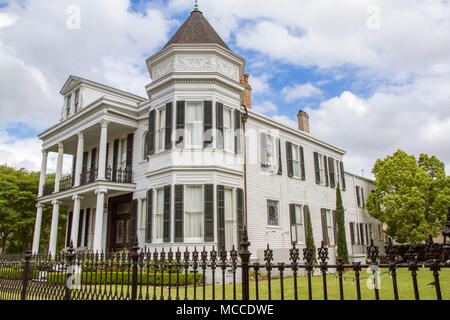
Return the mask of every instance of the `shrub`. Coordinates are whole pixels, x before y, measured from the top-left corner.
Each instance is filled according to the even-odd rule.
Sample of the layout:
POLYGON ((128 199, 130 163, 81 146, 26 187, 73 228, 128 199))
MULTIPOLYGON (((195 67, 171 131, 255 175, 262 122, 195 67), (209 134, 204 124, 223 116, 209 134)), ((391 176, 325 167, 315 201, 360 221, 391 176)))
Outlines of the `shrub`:
MULTIPOLYGON (((132 273, 126 272, 109 272, 105 273, 83 272, 80 275, 82 284, 89 285, 109 284, 118 285, 132 285, 132 273)), ((156 273, 156 283, 155 281, 155 273, 142 273, 142 276, 139 271, 137 281, 138 285, 146 285, 146 284, 159 286, 163 280, 163 285, 169 285, 169 274, 164 273, 162 281, 161 273, 156 273)), ((199 283, 202 279, 202 274, 197 274, 194 281, 194 274, 188 274, 186 279, 185 274, 179 273, 179 285, 185 285, 186 283, 191 286, 194 282, 199 283)), ((67 275, 59 273, 49 273, 47 276, 48 283, 55 284, 65 284, 67 275)), ((176 285, 177 275, 172 273, 170 276, 170 285, 176 285)))

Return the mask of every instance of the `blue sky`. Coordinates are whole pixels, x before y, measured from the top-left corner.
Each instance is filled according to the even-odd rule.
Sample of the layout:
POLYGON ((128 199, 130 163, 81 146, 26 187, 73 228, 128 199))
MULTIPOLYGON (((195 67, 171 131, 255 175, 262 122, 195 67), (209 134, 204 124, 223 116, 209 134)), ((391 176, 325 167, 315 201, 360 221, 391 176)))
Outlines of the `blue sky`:
MULTIPOLYGON (((362 170, 369 176, 374 162, 400 149, 417 156, 421 153, 434 154, 450 168, 450 149, 448 143, 450 128, 450 7, 449 1, 433 0, 425 1, 415 0, 344 0, 339 2, 328 0, 305 1, 280 0, 276 2, 268 0, 199 0, 200 9, 211 24, 233 51, 247 59, 246 71, 250 73, 254 109, 289 125, 296 126, 296 113, 302 108, 310 114, 311 134, 346 150, 346 169, 361 174, 362 170)), ((137 1, 133 0, 34 0, 0 1, 0 162, 37 171, 40 165, 40 143, 36 134, 58 122, 63 102, 59 92, 70 73, 144 96, 144 87, 151 81, 145 66, 145 59, 162 48, 191 12, 194 0, 137 1), (80 10, 80 27, 74 29, 66 26, 74 5, 80 10)))

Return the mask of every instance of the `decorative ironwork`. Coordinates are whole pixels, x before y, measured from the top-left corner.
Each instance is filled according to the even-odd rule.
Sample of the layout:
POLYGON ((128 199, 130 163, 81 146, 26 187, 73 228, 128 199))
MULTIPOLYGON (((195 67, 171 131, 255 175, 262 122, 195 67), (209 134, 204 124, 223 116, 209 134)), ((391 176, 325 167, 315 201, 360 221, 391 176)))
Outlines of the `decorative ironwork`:
POLYGON ((373 239, 371 239, 370 244, 367 248, 367 257, 371 264, 376 264, 378 260, 379 254, 379 249, 378 247, 374 245, 374 243, 373 239))
POLYGON ((318 250, 318 256, 321 265, 325 265, 327 264, 328 256, 328 247, 326 246, 325 245, 323 241, 321 242, 321 246, 318 250))

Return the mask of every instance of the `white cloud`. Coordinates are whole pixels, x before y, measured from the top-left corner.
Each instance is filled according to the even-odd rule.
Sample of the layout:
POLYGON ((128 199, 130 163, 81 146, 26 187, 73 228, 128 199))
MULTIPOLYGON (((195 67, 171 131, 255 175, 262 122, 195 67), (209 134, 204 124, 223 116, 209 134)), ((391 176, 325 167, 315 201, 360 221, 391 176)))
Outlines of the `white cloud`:
POLYGON ((264 101, 263 103, 251 106, 254 111, 266 114, 267 113, 272 113, 277 111, 277 106, 273 103, 269 101, 264 101))
POLYGON ((168 33, 174 21, 166 17, 159 9, 145 8, 145 15, 129 11, 130 0, 99 0, 95 1, 83 0, 75 1, 81 10, 80 30, 67 28, 67 8, 75 3, 70 0, 53 1, 49 0, 29 0, 22 3, 10 2, 8 6, 0 9, 2 23, 0 23, 0 79, 0 126, 13 122, 23 122, 40 130, 58 121, 63 100, 59 93, 68 76, 72 74, 145 96, 145 85, 151 81, 145 66, 145 59, 155 52, 158 47, 168 40, 168 33))
POLYGON ((273 119, 282 123, 293 128, 298 128, 298 123, 295 121, 291 119, 285 115, 276 115, 272 116, 273 119))
POLYGON ((264 73, 259 76, 253 76, 249 79, 249 83, 251 84, 253 94, 259 94, 263 95, 267 94, 271 92, 269 80, 273 77, 269 73, 264 73))
POLYGON ((367 98, 360 97, 350 92, 344 92, 340 96, 323 102, 318 109, 305 108, 305 112, 309 112, 311 133, 346 150, 348 162, 346 168, 356 173, 360 173, 362 168, 369 175, 376 158, 383 158, 399 149, 418 156, 421 152, 436 156, 447 164, 447 172, 450 172, 449 160, 450 156, 450 149, 448 145, 448 138, 450 134, 450 115, 449 111, 450 95, 449 85, 450 81, 450 75, 422 78, 417 80, 410 84, 402 86, 386 86, 367 98))
POLYGON ((303 99, 304 98, 316 97, 320 97, 323 93, 322 90, 315 86, 310 83, 307 83, 303 84, 297 84, 291 87, 283 87, 282 92, 286 101, 291 102, 303 99))

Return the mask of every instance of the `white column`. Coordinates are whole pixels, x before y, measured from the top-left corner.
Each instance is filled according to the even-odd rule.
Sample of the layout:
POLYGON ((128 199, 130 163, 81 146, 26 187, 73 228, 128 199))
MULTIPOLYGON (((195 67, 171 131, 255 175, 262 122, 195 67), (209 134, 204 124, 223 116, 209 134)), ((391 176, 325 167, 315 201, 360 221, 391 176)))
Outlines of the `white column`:
POLYGON ((56 252, 57 242, 58 224, 59 220, 59 209, 61 202, 57 200, 52 201, 53 206, 53 210, 51 228, 50 238, 49 249, 49 253, 53 256, 55 256, 56 252))
POLYGON ((35 224, 34 234, 32 252, 33 254, 37 254, 39 250, 40 237, 41 229, 42 217, 42 213, 44 205, 40 203, 38 203, 36 207, 37 207, 36 219, 35 224))
POLYGON ((78 243, 78 232, 80 220, 80 213, 82 196, 78 195, 75 195, 74 197, 73 195, 74 205, 72 220, 72 227, 71 234, 70 238, 73 243, 74 248, 76 248, 78 243))
POLYGON ((98 189, 94 192, 97 194, 97 201, 95 221, 94 242, 93 247, 93 251, 96 252, 101 252, 102 248, 102 240, 103 222, 104 206, 105 196, 107 193, 107 189, 98 189))
POLYGON ((107 130, 109 122, 110 121, 104 120, 100 121, 101 127, 101 131, 100 138, 99 151, 98 180, 105 180, 106 162, 107 137, 107 130))
POLYGON ((58 152, 57 165, 55 179, 55 188, 54 192, 56 193, 59 192, 60 185, 60 181, 62 176, 63 158, 63 156, 64 148, 62 143, 59 143, 58 146, 58 152))
POLYGON ((38 197, 41 197, 43 194, 43 189, 45 184, 46 178, 47 165, 48 155, 48 151, 46 150, 42 150, 42 158, 41 169, 39 185, 38 193, 38 197))
POLYGON ((84 141, 84 134, 85 133, 81 132, 79 133, 78 134, 78 142, 77 146, 76 163, 74 186, 75 187, 80 186, 82 168, 83 162, 84 141))

